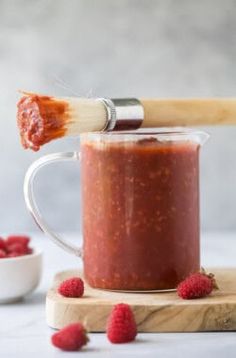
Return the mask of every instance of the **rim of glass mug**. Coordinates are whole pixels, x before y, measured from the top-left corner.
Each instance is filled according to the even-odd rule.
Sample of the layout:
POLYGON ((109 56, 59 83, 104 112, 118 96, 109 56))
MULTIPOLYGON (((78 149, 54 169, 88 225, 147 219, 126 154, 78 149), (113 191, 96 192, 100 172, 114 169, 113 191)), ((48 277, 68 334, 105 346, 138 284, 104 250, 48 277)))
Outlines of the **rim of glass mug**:
POLYGON ((184 127, 164 127, 160 128, 141 128, 137 130, 124 131, 104 132, 92 132, 79 134, 82 141, 90 140, 94 142, 103 140, 105 142, 113 141, 116 142, 122 141, 123 142, 127 142, 136 138, 137 140, 144 139, 151 136, 157 139, 161 142, 166 142, 170 141, 173 142, 186 140, 191 141, 198 143, 202 145, 209 139, 210 135, 206 132, 201 130, 188 128, 184 127))

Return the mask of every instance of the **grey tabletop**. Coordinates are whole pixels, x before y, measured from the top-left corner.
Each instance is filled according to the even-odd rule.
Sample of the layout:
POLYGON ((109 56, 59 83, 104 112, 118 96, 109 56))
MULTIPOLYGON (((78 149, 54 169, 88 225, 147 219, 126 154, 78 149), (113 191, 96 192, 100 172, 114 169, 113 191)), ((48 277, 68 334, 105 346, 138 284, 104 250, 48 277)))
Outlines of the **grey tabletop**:
MULTIPOLYGON (((45 298, 46 292, 51 283, 56 272, 69 268, 81 267, 81 263, 78 258, 69 255, 58 248, 43 235, 33 234, 34 245, 43 249, 44 253, 44 266, 41 284, 35 292, 21 302, 0 306, 0 357, 70 357, 78 354, 87 357, 118 357, 122 355, 134 357, 144 356, 153 357, 192 357, 236 358, 236 332, 176 333, 139 334, 135 342, 121 345, 112 345, 106 338, 105 334, 90 334, 90 341, 88 346, 82 351, 78 353, 69 353, 60 351, 50 345, 50 337, 53 332, 45 323, 45 298)), ((236 233, 221 232, 223 233, 206 233, 202 235, 202 265, 206 267, 223 267, 236 266, 236 233)), ((80 238, 73 234, 67 234, 68 238, 79 243, 80 238)))

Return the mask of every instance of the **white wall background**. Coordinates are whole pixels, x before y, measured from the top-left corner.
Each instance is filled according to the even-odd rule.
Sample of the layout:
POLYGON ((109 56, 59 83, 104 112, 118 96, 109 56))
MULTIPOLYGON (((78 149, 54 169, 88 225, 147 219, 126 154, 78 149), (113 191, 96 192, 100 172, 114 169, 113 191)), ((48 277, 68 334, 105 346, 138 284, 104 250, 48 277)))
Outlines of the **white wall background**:
MULTIPOLYGON (((158 96, 162 97, 221 96, 236 96, 236 1, 232 0, 121 0, 117 1, 105 0, 96 1, 90 0, 0 0, 0 178, 0 231, 17 232, 35 229, 35 225, 25 208, 22 191, 24 174, 29 164, 43 154, 64 150, 73 150, 78 146, 77 139, 62 140, 45 146, 39 154, 23 150, 19 142, 15 118, 18 89, 22 89, 57 95, 106 96, 158 96)), ((202 197, 202 224, 204 229, 236 229, 236 127, 226 128, 210 128, 211 139, 202 151, 201 191, 202 197)), ((44 171, 38 180, 38 194, 41 206, 53 227, 59 230, 73 230, 79 228, 79 174, 78 167, 68 164, 53 167, 44 171)))

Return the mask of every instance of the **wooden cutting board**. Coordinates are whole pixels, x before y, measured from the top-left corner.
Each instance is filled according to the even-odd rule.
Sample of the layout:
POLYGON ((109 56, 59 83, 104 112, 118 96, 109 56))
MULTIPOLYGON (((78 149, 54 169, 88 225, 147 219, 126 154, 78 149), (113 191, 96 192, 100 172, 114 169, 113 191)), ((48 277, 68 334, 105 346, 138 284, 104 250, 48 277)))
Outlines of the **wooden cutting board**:
POLYGON ((123 302, 131 305, 134 312, 139 332, 184 332, 207 331, 221 331, 236 330, 236 268, 223 269, 217 269, 206 270, 215 273, 220 290, 216 291, 210 296, 204 299, 188 300, 183 300, 177 297, 176 292, 150 293, 124 293, 93 289, 85 284, 85 295, 81 298, 65 298, 57 293, 57 287, 60 282, 67 278, 74 276, 82 276, 79 271, 72 270, 59 273, 56 275, 53 287, 48 292, 46 300, 46 312, 47 322, 50 327, 58 329, 70 323, 78 321, 82 322, 88 331, 97 332, 105 332, 107 318, 115 304, 123 302))

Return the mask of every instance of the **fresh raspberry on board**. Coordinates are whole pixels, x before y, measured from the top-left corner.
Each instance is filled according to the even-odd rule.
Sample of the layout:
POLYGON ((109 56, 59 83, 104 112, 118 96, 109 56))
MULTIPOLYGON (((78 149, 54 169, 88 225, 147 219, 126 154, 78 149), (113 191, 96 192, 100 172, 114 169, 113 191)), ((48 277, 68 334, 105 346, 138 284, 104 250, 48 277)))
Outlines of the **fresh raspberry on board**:
POLYGON ((177 292, 179 296, 180 297, 184 299, 193 299, 205 297, 209 295, 213 290, 214 289, 218 289, 215 279, 213 274, 206 274, 205 270, 201 270, 200 272, 192 274, 179 284, 177 288, 177 292))
POLYGON ((84 292, 84 283, 82 279, 78 277, 73 277, 71 278, 66 280, 62 282, 58 288, 58 291, 62 296, 74 298, 82 297, 84 292))
POLYGON ((108 319, 106 332, 108 338, 111 343, 126 343, 134 340, 137 334, 137 328, 134 316, 132 310, 128 304, 121 303, 116 305, 115 305, 108 319))
POLYGON ((87 344, 88 340, 87 333, 85 329, 82 324, 78 323, 75 323, 68 325, 63 328, 54 334, 52 335, 51 340, 52 344, 56 347, 61 349, 65 351, 78 351, 83 346, 87 344))
POLYGON ((7 255, 5 251, 1 249, 0 250, 0 259, 8 257, 7 256, 7 255))
POLYGON ((8 236, 6 240, 6 244, 7 246, 9 245, 16 244, 20 244, 25 247, 27 247, 30 241, 30 237, 29 236, 21 235, 10 235, 12 236, 8 236))

